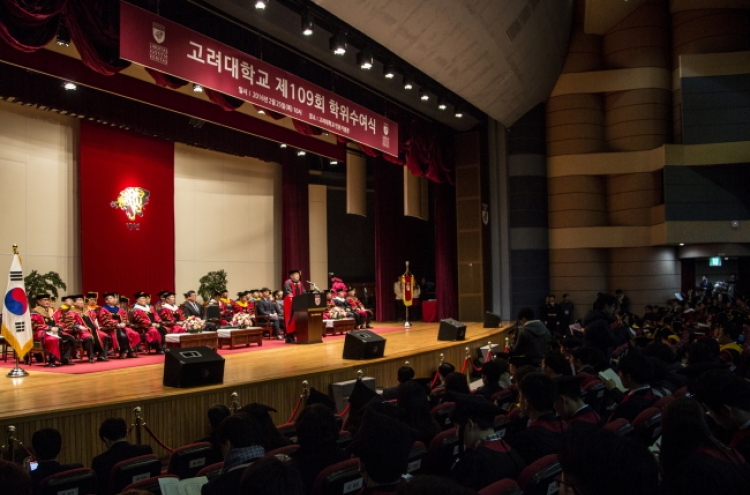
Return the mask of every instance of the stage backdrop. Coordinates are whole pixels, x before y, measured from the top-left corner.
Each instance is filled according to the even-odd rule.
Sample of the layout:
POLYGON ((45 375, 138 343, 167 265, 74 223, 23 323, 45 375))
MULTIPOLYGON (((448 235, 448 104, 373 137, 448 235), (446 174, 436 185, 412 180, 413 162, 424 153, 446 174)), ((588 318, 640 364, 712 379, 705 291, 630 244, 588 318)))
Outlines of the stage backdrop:
POLYGON ((80 129, 80 201, 82 287, 83 291, 117 291, 131 299, 136 291, 143 290, 155 296, 159 290, 174 290, 175 278, 174 163, 174 147, 173 143, 106 126, 96 124, 83 120, 80 129))

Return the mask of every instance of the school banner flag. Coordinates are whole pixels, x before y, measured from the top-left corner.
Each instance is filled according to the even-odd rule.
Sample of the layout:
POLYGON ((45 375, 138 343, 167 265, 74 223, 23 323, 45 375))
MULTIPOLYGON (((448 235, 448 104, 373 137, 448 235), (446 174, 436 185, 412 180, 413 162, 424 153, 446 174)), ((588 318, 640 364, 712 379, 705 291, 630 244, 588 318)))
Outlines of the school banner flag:
POLYGON ((413 301, 413 285, 414 283, 412 275, 404 275, 401 277, 401 281, 403 289, 403 301, 405 306, 411 306, 413 301))
POLYGON ((2 320, 2 335, 10 346, 11 345, 19 359, 23 359, 33 346, 33 333, 30 318, 28 299, 25 289, 21 262, 18 254, 14 254, 9 274, 9 280, 6 292, 3 299, 2 320))

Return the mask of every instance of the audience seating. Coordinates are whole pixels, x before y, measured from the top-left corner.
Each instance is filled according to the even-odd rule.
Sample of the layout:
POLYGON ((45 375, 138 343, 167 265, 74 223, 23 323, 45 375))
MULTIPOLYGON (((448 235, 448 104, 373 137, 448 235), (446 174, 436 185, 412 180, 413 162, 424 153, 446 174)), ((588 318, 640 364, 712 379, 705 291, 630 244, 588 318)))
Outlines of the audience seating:
POLYGON ((508 426, 511 422, 509 418, 505 415, 500 415, 495 418, 493 428, 496 433, 501 433, 501 437, 504 437, 506 435, 508 426))
POLYGON ((511 410, 510 409, 510 405, 514 402, 515 398, 512 390, 508 389, 504 389, 494 394, 491 399, 497 406, 507 411, 511 410))
POLYGON ((556 454, 552 454, 543 457, 532 463, 523 470, 518 477, 518 483, 520 487, 525 495, 553 495, 558 493, 559 489, 559 483, 556 478, 562 471, 556 454))
POLYGON ((434 407, 431 411, 432 416, 441 427, 444 430, 450 429, 452 426, 451 420, 450 418, 451 414, 455 408, 455 403, 451 402, 445 402, 434 407))
POLYGON ((158 476, 161 474, 161 463, 156 455, 150 454, 122 461, 116 464, 112 469, 109 479, 109 494, 119 494, 125 487, 142 480, 158 476))
POLYGON ((649 407, 643 411, 636 417, 632 423, 634 431, 633 433, 634 437, 643 442, 648 446, 652 445, 656 439, 661 435, 661 428, 660 424, 661 418, 661 410, 655 407, 649 407))
POLYGON ((409 460, 407 468, 407 474, 414 475, 419 474, 422 470, 427 451, 426 446, 421 441, 416 441, 411 450, 409 456, 409 460))
POLYGON ((460 451, 460 447, 456 433, 456 428, 454 427, 439 434, 432 440, 427 450, 425 461, 425 470, 430 474, 444 475, 449 472, 460 451))
POLYGON ((322 470, 317 476, 313 485, 311 495, 346 495, 352 493, 357 493, 364 486, 364 481, 359 470, 359 463, 358 459, 351 459, 337 463, 322 470))
POLYGON ((684 396, 688 394, 689 393, 687 385, 676 390, 674 394, 672 395, 676 398, 679 398, 684 396))
POLYGON ((348 431, 340 431, 339 436, 337 440, 337 444, 340 448, 344 449, 352 442, 353 438, 352 434, 348 431))
POLYGON ((278 448, 265 453, 264 457, 270 457, 278 455, 286 455, 288 456, 295 452, 300 446, 296 444, 292 444, 287 446, 278 448))
POLYGON ((603 428, 607 430, 617 434, 619 436, 628 436, 633 430, 633 428, 628 421, 624 418, 618 418, 604 425, 603 428))
POLYGON ((277 430, 285 437, 295 442, 297 441, 296 427, 295 423, 291 422, 289 423, 285 423, 277 426, 277 430))
POLYGON ((523 493, 517 482, 510 478, 505 478, 490 485, 478 491, 478 495, 523 495, 523 493))
POLYGON ((96 474, 91 468, 80 468, 62 472, 46 477, 40 483, 35 495, 57 495, 61 493, 76 493, 81 495, 92 494, 96 493, 96 474))
POLYGON ((172 452, 167 470, 167 474, 172 474, 182 479, 194 477, 198 471, 210 464, 214 455, 214 450, 212 444, 208 442, 200 442, 177 448, 172 452))
POLYGON ((663 397, 656 401, 652 406, 661 410, 662 409, 668 404, 676 399, 677 398, 673 395, 670 395, 663 397))
POLYGON ((205 467, 196 473, 196 477, 205 476, 210 480, 219 474, 224 465, 223 461, 205 467))
POLYGON ((585 403, 590 406, 593 410, 602 415, 602 411, 605 401, 606 386, 601 380, 595 379, 583 385, 583 395, 582 397, 585 403))
POLYGON ((576 373, 578 377, 582 378, 581 386, 583 389, 587 385, 593 382, 600 381, 602 381, 595 375, 594 375, 587 373, 576 373))
POLYGON ((159 479, 173 478, 178 480, 178 476, 167 474, 166 475, 162 475, 145 479, 131 484, 122 489, 123 492, 130 490, 141 490, 149 492, 153 495, 160 495, 162 494, 160 486, 159 479))

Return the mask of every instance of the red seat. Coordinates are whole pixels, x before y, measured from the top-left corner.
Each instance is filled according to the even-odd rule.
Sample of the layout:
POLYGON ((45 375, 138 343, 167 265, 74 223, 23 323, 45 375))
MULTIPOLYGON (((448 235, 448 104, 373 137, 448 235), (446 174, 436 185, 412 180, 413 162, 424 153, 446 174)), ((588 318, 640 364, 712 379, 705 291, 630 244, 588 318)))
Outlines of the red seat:
POLYGON ((507 418, 509 422, 513 422, 519 419, 520 415, 521 417, 522 410, 520 407, 516 407, 509 412, 506 417, 507 418))
POLYGON ((628 421, 624 418, 618 418, 604 425, 603 428, 616 434, 619 436, 626 436, 630 434, 633 430, 633 428, 628 421))
POLYGON ((489 485, 483 489, 479 490, 478 495, 523 495, 523 493, 516 481, 510 478, 506 478, 489 485))
POLYGON ((337 442, 337 446, 344 449, 352 442, 353 438, 352 434, 348 431, 340 431, 338 437, 337 442))
POLYGON ((86 468, 79 468, 58 473, 44 478, 40 483, 35 495, 57 495, 60 493, 68 493, 91 494, 96 493, 96 474, 92 469, 86 468))
POLYGON ((431 411, 431 415, 441 427, 444 430, 450 429, 452 426, 451 418, 450 417, 452 413, 455 408, 455 402, 445 402, 434 407, 431 411))
POLYGON ((632 423, 634 437, 644 443, 648 446, 652 445, 661 434, 661 427, 660 423, 661 417, 661 410, 655 407, 649 407, 643 411, 636 417, 632 423))
POLYGON ((153 495, 162 495, 159 479, 166 479, 168 478, 179 479, 176 475, 168 474, 145 479, 131 484, 123 488, 122 492, 130 490, 141 490, 149 492, 153 495))
POLYGON ((288 456, 295 452, 300 446, 296 444, 292 444, 294 445, 290 445, 272 450, 265 453, 264 457, 270 457, 278 455, 286 455, 288 456))
POLYGON ((322 470, 317 476, 313 484, 312 495, 340 495, 352 492, 356 493, 362 488, 364 481, 359 470, 359 459, 350 459, 345 461, 334 464, 322 470))
POLYGON ((675 391, 676 392, 672 395, 676 398, 679 398, 685 396, 687 393, 688 395, 688 387, 686 386, 684 387, 682 387, 675 391))
POLYGON ((673 395, 669 395, 661 398, 655 402, 652 406, 661 410, 662 409, 668 404, 676 399, 677 398, 673 395))
POLYGON ((605 400, 606 387, 604 383, 598 378, 582 385, 583 392, 582 397, 583 401, 599 414, 601 415, 605 400))
POLYGON ((277 430, 285 437, 291 440, 296 443, 297 437, 296 431, 296 427, 295 423, 291 422, 292 423, 287 423, 277 426, 277 430))
POLYGON ((449 472, 460 452, 460 447, 456 433, 456 428, 454 427, 439 434, 432 440, 427 450, 427 454, 425 460, 425 468, 427 472, 431 474, 444 475, 449 472))
POLYGON ((407 474, 414 475, 419 474, 422 470, 423 465, 427 452, 426 446, 421 441, 416 441, 413 446, 409 454, 409 458, 407 468, 407 474))
POLYGON ((581 385, 582 389, 583 388, 588 384, 595 381, 600 381, 598 377, 594 375, 586 373, 579 373, 575 376, 582 378, 581 385))
POLYGON ((213 463, 217 460, 215 451, 211 443, 207 442, 196 443, 177 448, 172 452, 167 470, 167 474, 172 474, 182 479, 194 477, 204 467, 213 463))
POLYGON ((113 466, 112 470, 109 477, 109 488, 108 493, 111 495, 119 494, 125 487, 146 479, 159 476, 161 473, 161 463, 156 455, 150 454, 122 461, 113 466))
POLYGON ((562 471, 556 454, 551 454, 541 458, 526 467, 519 475, 517 480, 520 487, 523 491, 524 495, 553 495, 558 493, 559 488, 559 484, 556 478, 562 471))
POLYGON ((514 393, 514 389, 509 387, 496 393, 492 395, 491 401, 495 403, 499 407, 507 411, 510 410, 510 406, 514 401, 516 397, 514 393))
POLYGON ((219 474, 224 465, 223 461, 205 467, 199 471, 196 475, 196 477, 206 476, 210 480, 219 474))

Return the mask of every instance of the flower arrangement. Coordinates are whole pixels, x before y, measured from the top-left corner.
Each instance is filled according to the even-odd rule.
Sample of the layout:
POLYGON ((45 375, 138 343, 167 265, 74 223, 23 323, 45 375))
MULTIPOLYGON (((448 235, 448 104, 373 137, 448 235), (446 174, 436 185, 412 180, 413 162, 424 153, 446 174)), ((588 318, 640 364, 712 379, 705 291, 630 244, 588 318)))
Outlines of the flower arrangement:
POLYGON ((336 306, 334 306, 329 309, 329 311, 331 319, 337 320, 346 318, 346 312, 343 308, 336 306))
POLYGON ((205 321, 195 316, 189 316, 184 322, 184 327, 187 333, 198 333, 202 331, 204 327, 205 321))
POLYGON ((253 325, 252 319, 252 315, 245 313, 238 313, 233 316, 232 322, 232 326, 242 328, 247 328, 253 325))

